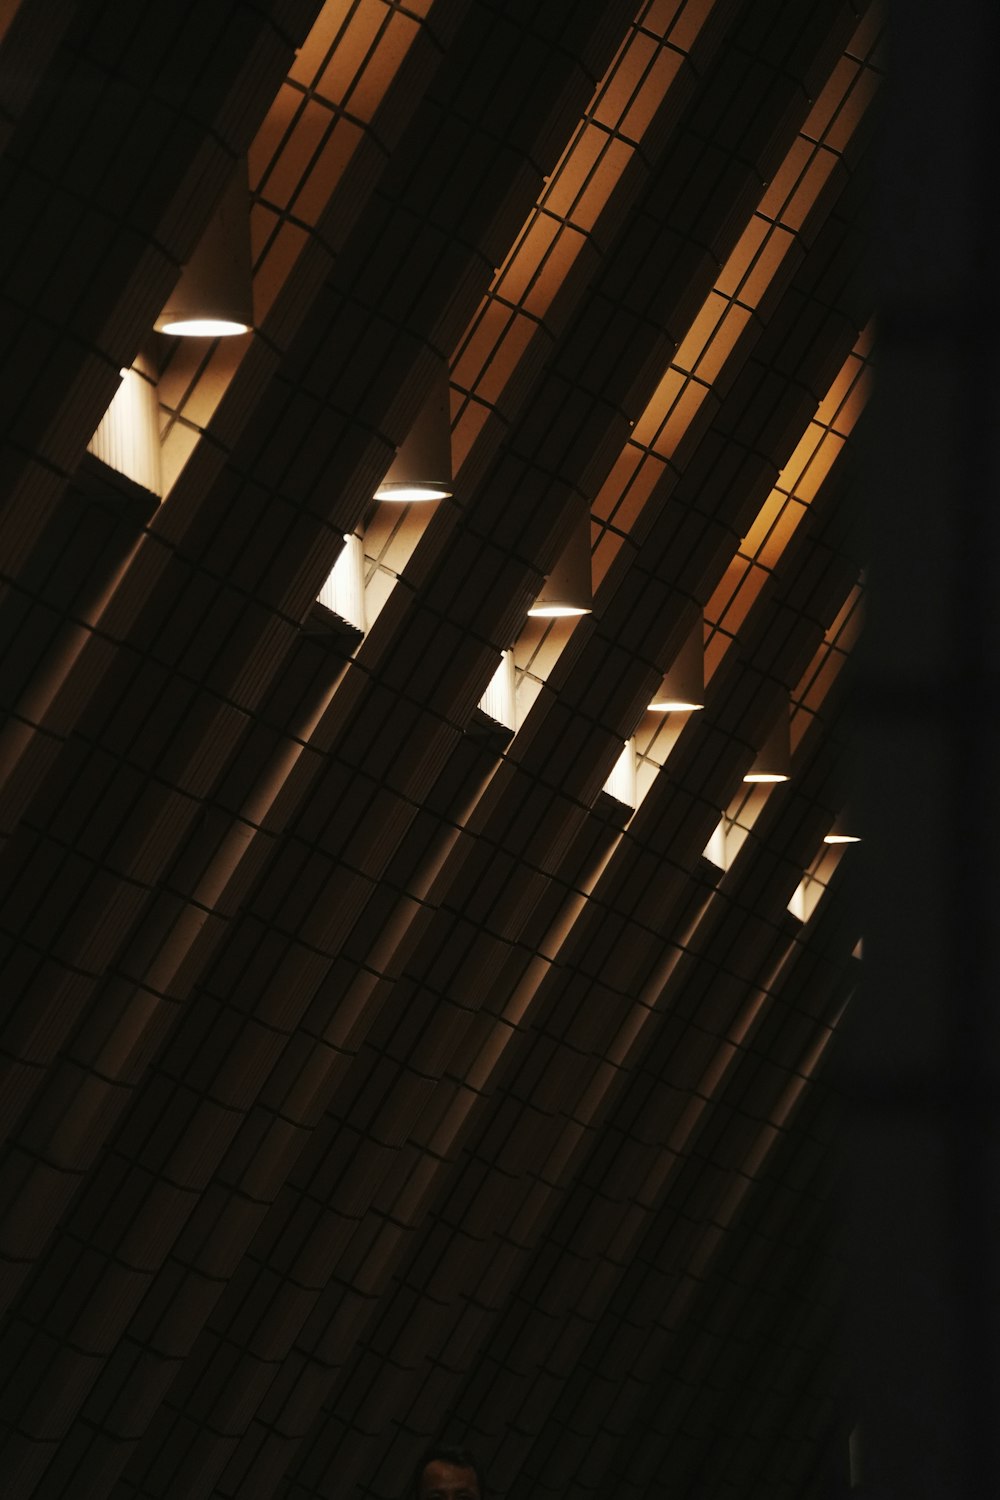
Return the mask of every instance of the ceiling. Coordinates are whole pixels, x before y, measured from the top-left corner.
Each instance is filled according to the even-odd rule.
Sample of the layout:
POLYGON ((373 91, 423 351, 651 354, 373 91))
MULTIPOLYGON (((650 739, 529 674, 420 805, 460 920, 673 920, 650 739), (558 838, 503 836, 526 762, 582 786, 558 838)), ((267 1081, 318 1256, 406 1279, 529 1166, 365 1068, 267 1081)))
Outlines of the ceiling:
POLYGON ((851 1412, 838 1375, 839 1259, 832 1204, 838 1111, 826 1064, 860 966, 851 848, 822 843, 847 801, 844 672, 859 622, 863 575, 851 477, 868 391, 873 297, 862 254, 880 27, 864 0, 393 0, 211 0, 157 7, 23 0, 0 20, 0 183, 9 235, 0 257, 4 349, 0 629, 0 927, 7 1003, 0 1027, 3 1492, 6 1497, 398 1497, 429 1439, 467 1442, 502 1497, 828 1497, 846 1487, 851 1412), (233 340, 173 339, 149 332, 242 156, 249 157, 255 332, 233 340), (442 359, 449 367, 455 497, 430 506, 376 505, 371 495, 412 427, 442 359), (576 620, 528 619, 526 610, 589 510, 594 611, 576 620), (102 416, 131 379, 155 394, 160 443, 142 454, 100 436, 102 416), (699 630, 705 643, 706 708, 686 715, 646 710, 665 672, 699 630), (363 573, 364 620, 315 603, 348 537, 363 573), (751 788, 742 776, 787 716, 794 758, 788 784, 751 788), (479 706, 505 654, 517 694, 507 725, 479 706))

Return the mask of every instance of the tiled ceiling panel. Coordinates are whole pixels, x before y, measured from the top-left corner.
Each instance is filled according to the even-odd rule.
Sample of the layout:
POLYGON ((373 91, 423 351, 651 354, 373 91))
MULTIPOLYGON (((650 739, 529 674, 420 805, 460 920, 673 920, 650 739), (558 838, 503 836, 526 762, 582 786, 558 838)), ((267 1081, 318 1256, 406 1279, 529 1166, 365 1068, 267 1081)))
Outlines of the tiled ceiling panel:
POLYGON ((851 479, 871 367, 871 293, 863 271, 871 107, 881 72, 879 19, 864 0, 226 0, 158 8, 22 0, 0 24, 0 198, 15 235, 0 259, 5 356, 0 561, 0 937, 6 1002, 0 1020, 0 1467, 4 1500, 397 1497, 430 1439, 472 1445, 498 1497, 830 1497, 846 1479, 847 1430, 835 1349, 840 1265, 830 1232, 831 1152, 838 1108, 824 1072, 857 979, 859 930, 850 852, 822 845, 845 800, 844 675, 864 592, 851 479), (256 328, 237 339, 167 337, 150 330, 244 154, 256 328), (425 507, 371 499, 445 360, 450 384, 454 496, 425 507), (130 368, 157 393, 160 453, 129 474, 130 443, 87 446, 130 368), (526 617, 574 527, 589 523, 594 611, 569 620, 526 617), (705 709, 683 715, 646 708, 692 634, 705 640, 705 709), (365 606, 350 623, 315 601, 350 535, 365 606), (794 749, 790 782, 748 789, 742 776, 786 717, 794 749), (517 715, 501 725, 479 705, 506 651, 517 715))

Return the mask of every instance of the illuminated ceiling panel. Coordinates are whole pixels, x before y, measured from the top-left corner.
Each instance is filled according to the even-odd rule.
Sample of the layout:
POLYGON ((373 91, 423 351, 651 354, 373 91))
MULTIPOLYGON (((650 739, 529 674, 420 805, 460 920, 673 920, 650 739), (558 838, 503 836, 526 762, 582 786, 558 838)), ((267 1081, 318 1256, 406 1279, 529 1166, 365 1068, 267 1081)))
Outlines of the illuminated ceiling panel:
POLYGON ((4 1132, 0 1356, 5 1496, 398 1496, 431 1438, 471 1444, 504 1497, 819 1496, 839 1419, 830 1341, 837 1316, 826 1149, 836 1115, 823 1071, 859 967, 851 850, 822 853, 844 798, 844 676, 862 605, 847 472, 871 367, 871 292, 859 269, 880 27, 864 3, 672 0, 496 5, 484 0, 266 0, 248 9, 162 8, 114 22, 75 6, 44 36, 38 0, 22 0, 0 35, 4 167, 18 242, 0 270, 7 336, 8 498, 0 529, 6 723, 0 738, 0 921, 7 1006, 0 1024, 0 1111, 4 1132), (150 330, 242 155, 250 160, 255 333, 234 341, 168 339, 150 330), (371 502, 443 359, 450 370, 454 495, 416 513, 371 502), (589 506, 595 610, 578 621, 526 621, 526 611, 589 506), (159 394, 160 463, 101 420, 137 358, 159 394), (680 723, 645 706, 704 614, 706 707, 680 723), (741 778, 791 697, 794 758, 789 784, 749 796, 741 778), (635 799, 603 790, 625 744, 635 742, 635 799), (725 869, 702 856, 724 814, 732 826, 725 869), (504 711, 479 707, 504 660, 504 711))

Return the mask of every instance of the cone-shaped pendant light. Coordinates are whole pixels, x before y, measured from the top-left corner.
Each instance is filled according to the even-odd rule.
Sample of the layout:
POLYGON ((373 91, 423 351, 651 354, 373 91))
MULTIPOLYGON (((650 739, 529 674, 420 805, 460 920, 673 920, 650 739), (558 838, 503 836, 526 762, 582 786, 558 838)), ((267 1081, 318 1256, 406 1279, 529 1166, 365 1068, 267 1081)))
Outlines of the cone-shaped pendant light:
POLYGON ((697 626, 679 651, 670 668, 664 676, 661 686, 648 706, 651 711, 686 711, 704 708, 704 650, 702 621, 700 616, 697 626))
POLYGON ((207 228, 184 269, 165 307, 153 326, 159 332, 192 337, 216 337, 245 333, 253 327, 253 315, 249 221, 250 201, 246 160, 238 163, 207 228))
POLYGON ((157 496, 161 494, 161 459, 156 375, 151 363, 141 354, 137 354, 132 367, 121 371, 122 382, 88 445, 88 452, 157 496))
POLYGON ((590 514, 588 506, 572 523, 572 529, 562 552, 556 562, 535 602, 528 610, 528 615, 536 617, 563 617, 584 615, 592 612, 593 600, 591 562, 590 514))
POLYGON ((824 836, 824 844, 844 844, 860 842, 862 836, 858 833, 855 820, 850 809, 845 809, 837 818, 829 832, 824 836))
POLYGON ((432 377, 427 397, 413 426, 400 448, 385 478, 375 492, 374 498, 383 501, 418 502, 442 499, 452 495, 450 395, 447 364, 441 360, 432 377))
POLYGON ((759 783, 770 783, 788 781, 791 771, 790 722, 787 704, 783 704, 779 719, 766 738, 749 770, 742 779, 746 782, 759 783))

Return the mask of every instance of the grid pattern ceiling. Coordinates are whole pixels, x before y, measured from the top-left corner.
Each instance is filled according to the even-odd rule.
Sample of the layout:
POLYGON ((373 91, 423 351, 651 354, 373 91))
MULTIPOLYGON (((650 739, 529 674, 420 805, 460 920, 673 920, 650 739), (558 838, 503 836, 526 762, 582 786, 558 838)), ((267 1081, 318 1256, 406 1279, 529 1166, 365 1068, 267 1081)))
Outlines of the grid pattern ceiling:
POLYGON ((869 390, 871 292, 860 266, 880 24, 863 0, 245 0, 154 7, 22 0, 0 24, 0 193, 10 234, 0 257, 4 334, 0 634, 0 915, 5 1003, 0 1023, 0 1416, 4 1497, 395 1497, 429 1437, 470 1443, 502 1497, 831 1496, 851 1419, 838 1400, 830 1155, 838 1113, 823 1067, 857 978, 858 929, 849 856, 822 844, 845 799, 844 667, 860 619, 861 558, 852 518, 851 458, 869 390), (241 155, 249 155, 256 332, 232 340, 175 340, 149 332, 241 155), (442 357, 449 363, 455 499, 411 509, 371 501, 442 357), (86 450, 126 370, 136 362, 157 381, 160 495, 86 450), (525 617, 574 524, 589 514, 595 611, 577 620, 525 617), (646 710, 665 672, 695 630, 706 640, 706 709, 686 716, 646 710), (315 603, 348 534, 362 538, 365 633, 315 603), (741 777, 790 704, 794 764, 788 785, 750 789, 741 777), (503 653, 513 651, 516 730, 478 708, 503 653), (636 777, 628 804, 604 788, 627 741, 636 777), (705 858, 720 822, 728 856, 705 858))

